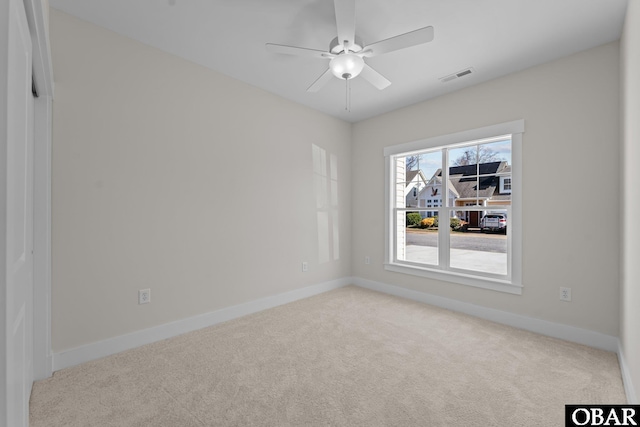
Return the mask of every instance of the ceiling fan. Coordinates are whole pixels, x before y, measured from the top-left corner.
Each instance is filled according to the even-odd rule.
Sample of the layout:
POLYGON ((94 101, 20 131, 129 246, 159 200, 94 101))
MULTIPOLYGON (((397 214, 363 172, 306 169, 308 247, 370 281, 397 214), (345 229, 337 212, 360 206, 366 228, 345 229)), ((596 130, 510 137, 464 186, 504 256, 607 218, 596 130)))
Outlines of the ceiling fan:
POLYGON ((334 76, 347 82, 360 75, 375 87, 381 90, 389 86, 391 82, 364 62, 364 58, 367 58, 430 42, 434 37, 434 31, 432 25, 367 45, 363 44, 361 40, 355 35, 355 0, 334 0, 337 29, 338 35, 330 43, 328 51, 286 45, 267 43, 266 48, 269 52, 325 59, 330 59, 329 68, 306 90, 310 92, 316 92, 322 87, 334 76))

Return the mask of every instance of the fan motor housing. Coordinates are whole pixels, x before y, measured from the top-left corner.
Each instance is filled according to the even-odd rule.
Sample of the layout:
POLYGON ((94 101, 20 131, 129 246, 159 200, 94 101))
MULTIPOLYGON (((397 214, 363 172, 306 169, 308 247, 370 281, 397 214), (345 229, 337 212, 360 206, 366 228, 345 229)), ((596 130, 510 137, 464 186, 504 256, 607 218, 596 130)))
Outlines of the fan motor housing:
MULTIPOLYGON (((339 54, 344 52, 344 47, 339 41, 337 36, 331 41, 329 51, 334 54, 339 54)), ((349 46, 349 51, 355 53, 360 52, 363 48, 364 43, 362 41, 358 36, 355 36, 355 42, 349 46)))

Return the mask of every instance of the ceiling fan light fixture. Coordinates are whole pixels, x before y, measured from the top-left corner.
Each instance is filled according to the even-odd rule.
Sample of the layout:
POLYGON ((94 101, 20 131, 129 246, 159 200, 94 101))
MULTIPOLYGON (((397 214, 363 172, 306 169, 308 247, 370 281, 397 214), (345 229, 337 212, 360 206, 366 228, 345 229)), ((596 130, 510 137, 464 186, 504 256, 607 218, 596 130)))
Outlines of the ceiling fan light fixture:
POLYGON ((364 62, 363 58, 355 54, 348 53, 336 56, 330 62, 330 68, 333 74, 338 78, 346 80, 354 78, 360 74, 364 67, 364 62))

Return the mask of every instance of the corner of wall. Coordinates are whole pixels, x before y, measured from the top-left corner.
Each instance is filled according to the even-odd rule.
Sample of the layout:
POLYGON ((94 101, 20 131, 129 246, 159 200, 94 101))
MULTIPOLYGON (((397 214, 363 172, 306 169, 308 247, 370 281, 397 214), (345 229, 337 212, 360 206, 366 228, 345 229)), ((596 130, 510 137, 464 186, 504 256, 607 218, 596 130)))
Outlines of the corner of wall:
POLYGON ((630 0, 628 6, 620 44, 621 72, 620 84, 621 106, 621 155, 620 190, 622 195, 620 243, 621 248, 620 271, 620 339, 619 358, 626 391, 630 403, 638 403, 634 385, 640 385, 640 314, 637 309, 640 299, 640 269, 637 262, 640 251, 640 226, 636 220, 640 204, 635 191, 640 185, 640 172, 637 168, 637 160, 640 153, 637 142, 640 137, 640 124, 637 120, 640 110, 640 55, 640 2, 630 0))

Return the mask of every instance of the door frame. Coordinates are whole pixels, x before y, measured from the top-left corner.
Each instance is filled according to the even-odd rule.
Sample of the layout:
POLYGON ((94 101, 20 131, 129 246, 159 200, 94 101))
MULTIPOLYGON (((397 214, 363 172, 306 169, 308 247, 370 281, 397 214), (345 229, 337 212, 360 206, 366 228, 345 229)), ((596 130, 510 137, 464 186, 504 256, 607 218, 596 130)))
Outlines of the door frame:
POLYGON ((34 103, 30 88, 32 77, 32 45, 23 0, 8 0, 3 6, 2 31, 0 44, 3 76, 0 88, 1 107, 0 112, 0 127, 3 131, 0 143, 0 235, 0 345, 2 349, 0 356, 0 426, 28 426, 29 397, 33 380, 33 187, 34 103))
MULTIPOLYGON (((32 53, 33 81, 39 95, 34 101, 33 134, 34 138, 33 167, 33 240, 33 346, 33 379, 43 379, 52 376, 51 313, 51 154, 52 104, 54 87, 48 27, 48 6, 45 0, 22 0, 24 6, 32 44, 32 53)), ((7 45, 8 41, 3 37, 0 47, 0 66, 6 70, 8 66, 7 45)), ((7 117, 6 104, 0 107, 0 122, 4 123, 7 117)), ((6 218, 0 214, 0 228, 6 228, 6 218)), ((0 391, 0 408, 6 403, 5 396, 0 391)), ((4 17, 0 22, 3 31, 9 23, 4 17)), ((0 360, 4 360, 6 349, 2 348, 0 355, 0 360)), ((0 294, 0 303, 4 306, 5 302, 0 294)), ((0 269, 4 275, 4 266, 0 264, 0 269)), ((3 2, 2 10, 9 4, 3 2)))
POLYGON ((51 151, 52 129, 52 105, 54 89, 53 73, 48 26, 48 2, 41 0, 24 0, 26 14, 30 30, 33 48, 33 77, 38 96, 34 101, 34 252, 34 276, 33 307, 34 343, 33 347, 34 379, 37 380, 51 377, 53 363, 51 339, 51 151))
MULTIPOLYGON (((52 104, 54 88, 48 26, 48 7, 45 0, 22 0, 24 7, 32 45, 32 59, 33 81, 38 90, 39 97, 34 99, 33 112, 33 232, 33 317, 31 321, 33 328, 32 362, 33 372, 29 381, 50 377, 52 373, 51 316, 51 154, 52 104)), ((9 21, 9 2, 1 2, 0 36, 0 70, 8 70, 8 41, 7 37, 9 21)), ((5 365, 0 371, 0 413, 5 413, 7 398, 5 365)), ((0 128, 5 128, 8 113, 6 102, 0 105, 0 128)), ((6 228, 6 216, 0 211, 0 240, 4 240, 6 228)), ((0 318, 0 336, 4 337, 6 323, 4 318, 0 318)), ((0 350, 0 362, 5 363, 7 354, 3 344, 0 350)), ((0 307, 6 304, 4 297, 6 289, 0 289, 0 307)), ((4 277, 6 272, 4 261, 0 261, 0 275, 4 277)), ((0 87, 1 98, 6 99, 6 86, 0 87)), ((0 189, 1 197, 6 197, 4 189, 0 189)), ((0 426, 7 420, 0 419, 0 426)), ((4 251, 0 250, 4 258, 4 251)))
POLYGON ((51 96, 44 99, 42 94, 34 103, 34 249, 34 282, 33 289, 34 332, 33 358, 34 366, 34 379, 38 380, 50 377, 52 373, 53 362, 51 336, 51 143, 51 96))

